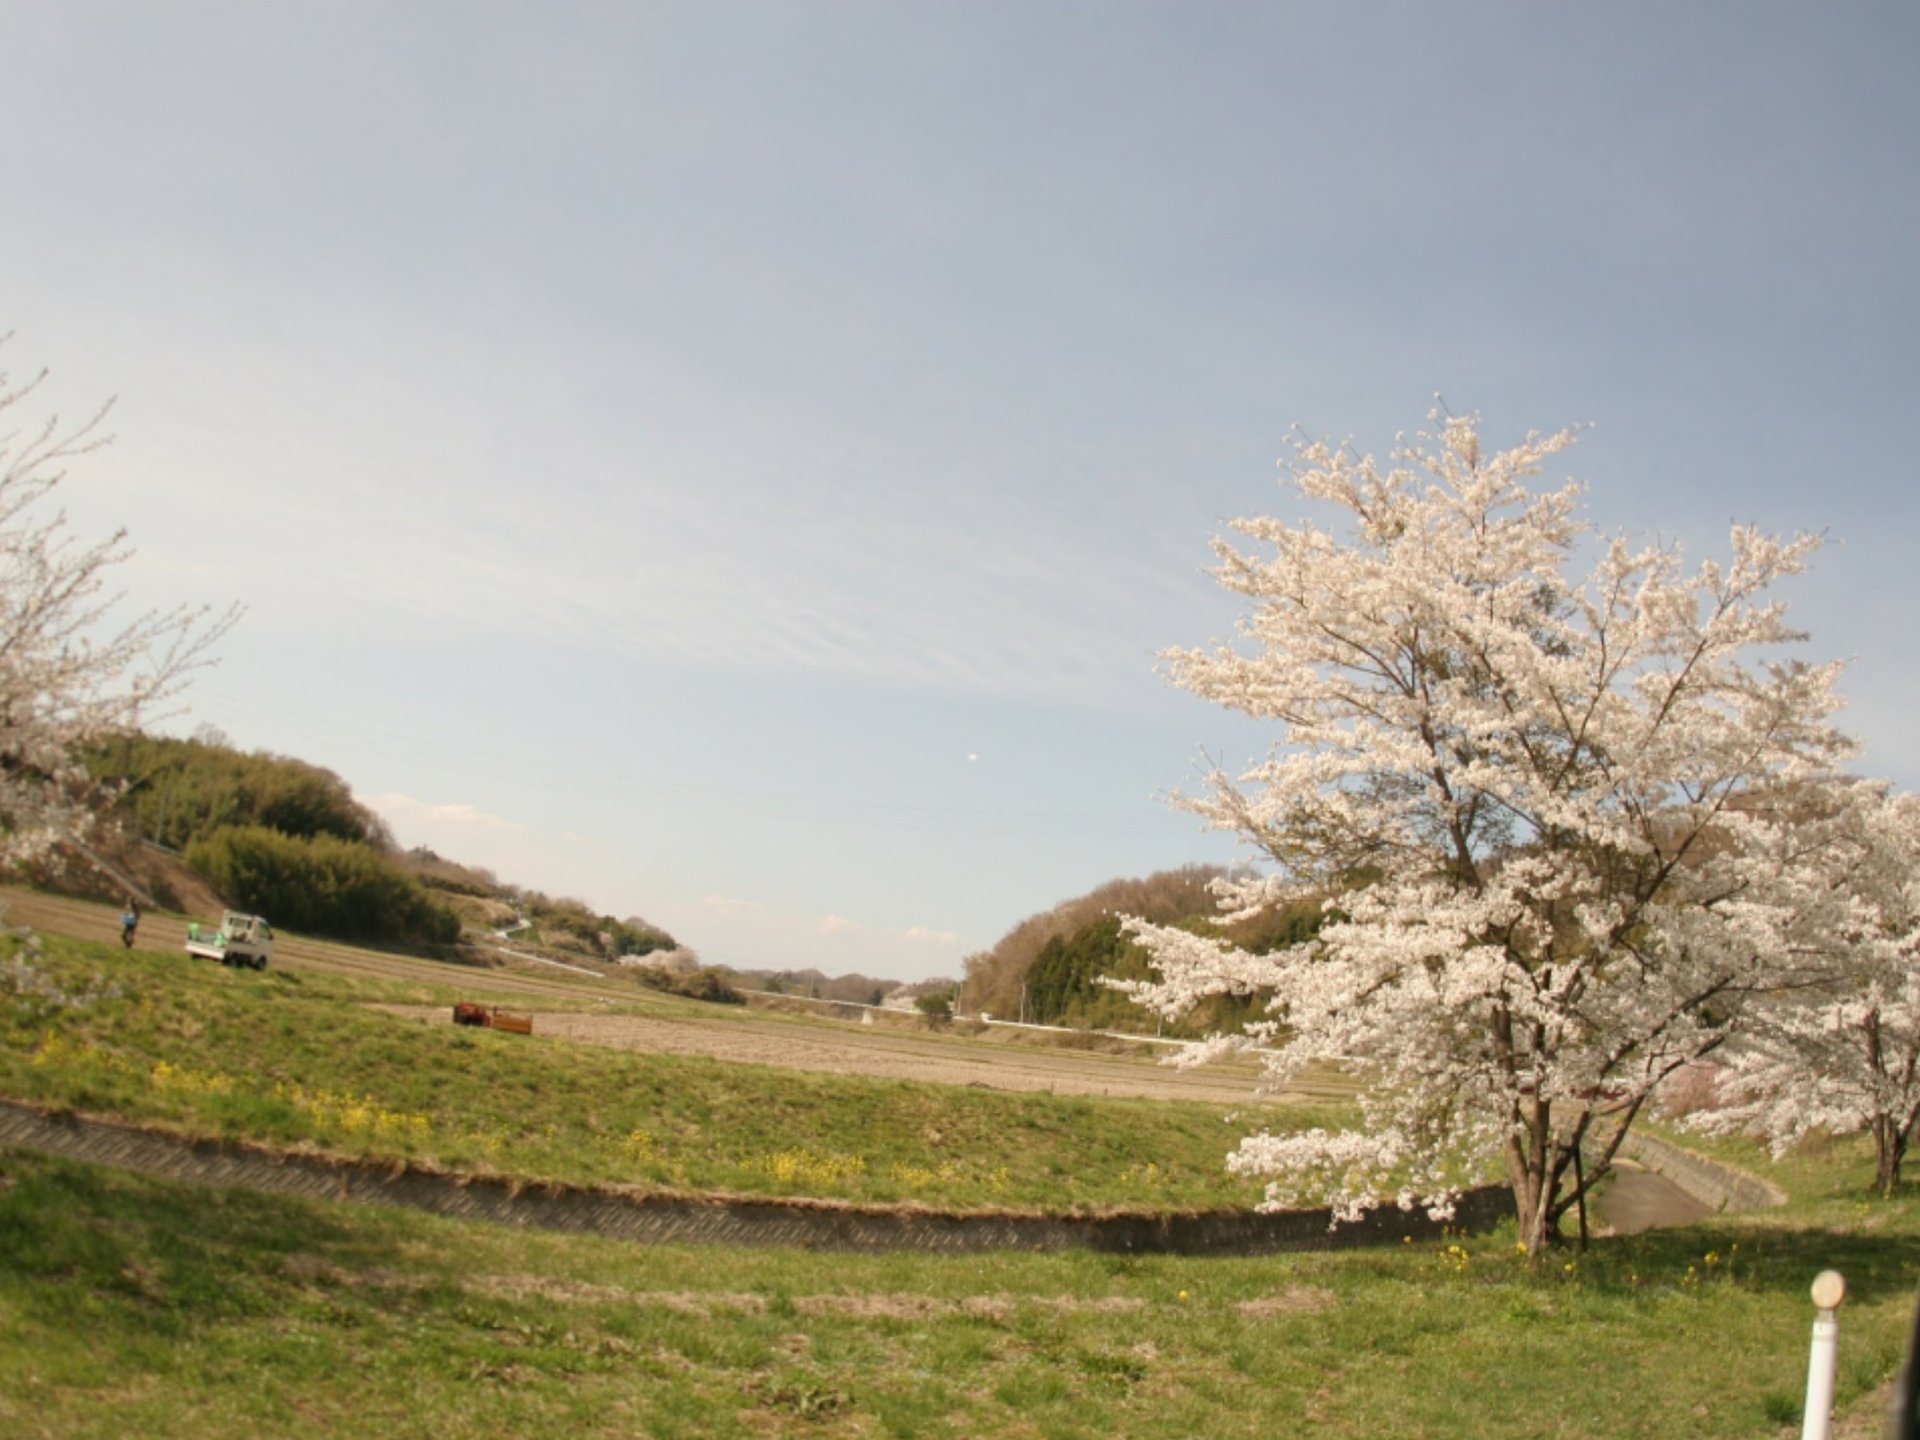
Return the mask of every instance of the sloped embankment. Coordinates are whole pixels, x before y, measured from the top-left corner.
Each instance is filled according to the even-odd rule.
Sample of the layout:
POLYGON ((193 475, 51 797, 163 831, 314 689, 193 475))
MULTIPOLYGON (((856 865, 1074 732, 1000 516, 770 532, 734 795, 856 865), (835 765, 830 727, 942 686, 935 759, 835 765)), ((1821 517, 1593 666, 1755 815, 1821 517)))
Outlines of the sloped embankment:
MULTIPOLYGON (((185 1136, 0 1100, 0 1144, 189 1183, 415 1209, 457 1219, 589 1233, 639 1243, 688 1243, 876 1252, 971 1253, 1008 1250, 1045 1252, 1081 1248, 1105 1252, 1240 1255, 1353 1247, 1437 1235, 1442 1228, 1419 1211, 1379 1210, 1360 1223, 1329 1229, 1329 1211, 1050 1215, 1003 1212, 941 1212, 913 1206, 859 1206, 832 1202, 654 1194, 438 1172, 409 1166, 282 1152, 244 1142, 185 1136)), ((1508 1212, 1505 1189, 1487 1188, 1464 1196, 1454 1230, 1488 1229, 1508 1212)))

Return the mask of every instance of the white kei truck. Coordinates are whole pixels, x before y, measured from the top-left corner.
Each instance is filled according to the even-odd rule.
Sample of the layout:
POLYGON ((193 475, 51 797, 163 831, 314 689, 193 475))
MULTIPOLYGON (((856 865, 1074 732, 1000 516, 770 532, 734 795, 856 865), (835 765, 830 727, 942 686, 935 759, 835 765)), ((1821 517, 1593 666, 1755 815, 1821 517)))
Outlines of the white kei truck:
POLYGON ((217 960, 226 965, 264 970, 271 958, 273 938, 270 927, 263 917, 228 910, 217 929, 210 930, 197 922, 189 922, 185 949, 190 955, 217 960))

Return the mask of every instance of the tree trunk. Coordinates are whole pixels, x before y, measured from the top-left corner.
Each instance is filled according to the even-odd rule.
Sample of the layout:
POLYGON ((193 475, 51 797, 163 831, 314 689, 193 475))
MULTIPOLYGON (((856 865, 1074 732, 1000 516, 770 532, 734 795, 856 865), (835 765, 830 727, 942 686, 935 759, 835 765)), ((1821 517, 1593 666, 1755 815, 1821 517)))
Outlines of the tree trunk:
POLYGON ((1892 1116, 1876 1116, 1872 1126, 1876 1144, 1877 1156, 1875 1189, 1884 1196, 1892 1197, 1900 1181, 1902 1164, 1909 1137, 1906 1129, 1892 1116))
POLYGON ((1537 1258, 1555 1239, 1557 1215, 1553 1207, 1556 1176, 1549 1140, 1549 1118, 1544 1106, 1535 1104, 1528 1121, 1528 1136, 1511 1135, 1506 1142, 1505 1153, 1509 1184, 1514 1200, 1520 1240, 1530 1258, 1537 1258))

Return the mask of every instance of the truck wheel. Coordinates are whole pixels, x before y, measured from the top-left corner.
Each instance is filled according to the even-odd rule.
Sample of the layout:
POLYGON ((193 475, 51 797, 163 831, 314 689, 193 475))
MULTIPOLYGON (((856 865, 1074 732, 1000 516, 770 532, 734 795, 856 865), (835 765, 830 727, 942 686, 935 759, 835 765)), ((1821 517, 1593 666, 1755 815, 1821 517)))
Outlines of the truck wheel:
POLYGON ((267 966, 267 959, 263 956, 256 956, 253 961, 253 967, 256 972, 263 972, 267 966))

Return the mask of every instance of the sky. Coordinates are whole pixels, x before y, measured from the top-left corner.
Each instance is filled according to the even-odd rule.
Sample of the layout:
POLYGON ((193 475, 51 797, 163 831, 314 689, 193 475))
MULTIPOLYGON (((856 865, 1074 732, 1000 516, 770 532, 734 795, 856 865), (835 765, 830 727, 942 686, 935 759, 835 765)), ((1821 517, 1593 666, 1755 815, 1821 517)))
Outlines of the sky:
POLYGON ((1574 423, 1592 427, 1565 460, 1597 526, 1723 555, 1730 523, 1825 534, 1829 545, 1783 593, 1815 659, 1841 658, 1862 773, 1920 783, 1920 573, 1910 431, 1920 390, 1920 10, 1891 4, 1179 3, 569 3, 0 0, 7 189, 0 198, 0 355, 16 379, 51 368, 35 404, 77 419, 111 396, 113 446, 76 464, 62 492, 76 534, 131 531, 130 605, 243 602, 247 612, 170 723, 331 767, 410 844, 664 927, 711 962, 917 978, 949 974, 1023 918, 1112 878, 1244 853, 1168 803, 1205 757, 1252 760, 1271 734, 1166 684, 1155 655, 1229 635, 1237 610, 1209 577, 1210 541, 1236 515, 1292 512, 1276 466, 1293 427, 1382 452, 1435 403, 1482 414, 1488 444, 1574 423))

